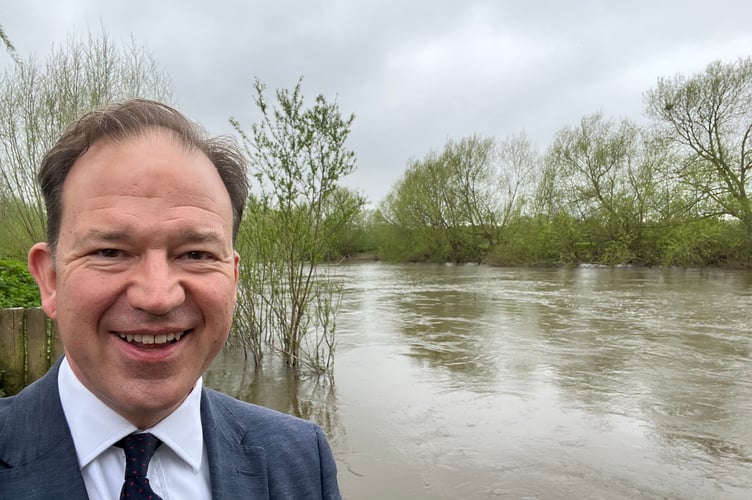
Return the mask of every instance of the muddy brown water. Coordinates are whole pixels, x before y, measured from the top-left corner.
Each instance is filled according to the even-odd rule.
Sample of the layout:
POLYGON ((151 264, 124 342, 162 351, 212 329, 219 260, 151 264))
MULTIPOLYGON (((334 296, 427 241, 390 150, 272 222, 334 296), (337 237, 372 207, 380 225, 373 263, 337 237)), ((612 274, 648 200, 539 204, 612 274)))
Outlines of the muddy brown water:
POLYGON ((268 357, 261 371, 254 370, 239 352, 225 350, 205 376, 205 384, 244 399, 317 421, 329 435, 338 464, 341 489, 347 499, 484 499, 488 498, 563 499, 699 498, 720 499, 752 499, 752 272, 713 270, 668 270, 582 267, 574 269, 513 269, 478 266, 359 264, 337 266, 331 271, 345 281, 345 291, 338 318, 335 372, 331 379, 296 378, 268 357))

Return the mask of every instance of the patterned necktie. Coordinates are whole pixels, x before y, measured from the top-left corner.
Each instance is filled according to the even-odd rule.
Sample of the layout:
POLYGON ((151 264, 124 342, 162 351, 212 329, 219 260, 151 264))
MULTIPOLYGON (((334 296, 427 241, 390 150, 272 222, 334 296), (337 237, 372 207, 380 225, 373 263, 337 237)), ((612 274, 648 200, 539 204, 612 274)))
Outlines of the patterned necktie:
POLYGON ((158 447, 162 444, 160 440, 151 434, 147 433, 130 434, 114 444, 123 449, 126 455, 125 474, 125 480, 121 492, 120 499, 161 500, 163 499, 152 490, 146 477, 150 460, 158 447))

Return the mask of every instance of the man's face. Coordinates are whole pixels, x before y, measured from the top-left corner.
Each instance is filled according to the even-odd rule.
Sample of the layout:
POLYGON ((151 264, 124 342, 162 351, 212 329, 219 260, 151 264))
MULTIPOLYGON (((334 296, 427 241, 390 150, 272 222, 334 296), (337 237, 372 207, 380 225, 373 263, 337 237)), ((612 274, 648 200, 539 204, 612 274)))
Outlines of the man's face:
POLYGON ((212 163, 203 153, 186 148, 164 130, 155 129, 144 136, 117 142, 105 140, 96 143, 75 163, 64 183, 60 236, 54 264, 46 244, 37 244, 29 254, 30 269, 40 285, 45 312, 57 321, 69 363, 79 380, 105 403, 142 429, 155 425, 180 404, 227 340, 235 302, 239 259, 232 245, 232 211, 229 195, 212 163))

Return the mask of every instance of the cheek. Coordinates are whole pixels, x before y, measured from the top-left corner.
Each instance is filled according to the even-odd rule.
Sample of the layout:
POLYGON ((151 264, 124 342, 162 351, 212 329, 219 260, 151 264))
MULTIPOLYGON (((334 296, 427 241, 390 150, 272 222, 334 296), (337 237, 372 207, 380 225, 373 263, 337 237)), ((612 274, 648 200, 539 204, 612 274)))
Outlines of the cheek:
POLYGON ((205 321, 212 323, 212 327, 218 330, 217 335, 224 335, 229 329, 234 312, 236 297, 234 291, 234 287, 229 287, 225 286, 214 288, 218 292, 211 294, 203 294, 201 302, 201 307, 203 310, 205 321))
POLYGON ((235 296, 230 294, 226 294, 217 298, 215 302, 215 311, 217 311, 217 321, 221 321, 223 323, 230 323, 234 314, 235 304, 235 296))
POLYGON ((225 306, 221 310, 225 311, 233 309, 236 298, 237 285, 232 275, 224 274, 221 276, 216 276, 209 282, 205 283, 200 289, 196 290, 197 293, 202 293, 205 300, 213 302, 215 304, 225 306))
POLYGON ((88 273, 78 273, 62 276, 58 284, 57 293, 57 314, 67 316, 74 321, 84 322, 89 318, 98 316, 112 304, 114 299, 117 295, 117 285, 114 279, 109 278, 105 279, 88 273))

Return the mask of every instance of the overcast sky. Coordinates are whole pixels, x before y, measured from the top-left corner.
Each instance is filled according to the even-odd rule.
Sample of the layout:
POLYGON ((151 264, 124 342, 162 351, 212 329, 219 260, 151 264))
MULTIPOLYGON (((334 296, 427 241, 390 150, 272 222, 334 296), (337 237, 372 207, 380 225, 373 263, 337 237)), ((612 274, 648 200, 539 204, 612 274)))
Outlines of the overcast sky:
MULTIPOLYGON (((348 145, 357 153, 358 168, 344 183, 366 195, 373 204, 381 200, 401 176, 409 159, 441 149, 448 139, 459 139, 474 134, 504 138, 524 132, 544 151, 558 129, 577 125, 581 117, 601 110, 607 117, 644 120, 643 93, 656 85, 658 77, 696 74, 714 60, 732 62, 752 54, 752 2, 745 0, 528 1, 356 0, 295 1, 227 0, 136 0, 109 2, 98 0, 0 0, 0 23, 22 57, 33 53, 43 60, 53 43, 61 44, 70 33, 99 33, 101 25, 116 43, 126 44, 132 35, 137 44, 145 46, 173 80, 177 107, 215 133, 233 133, 227 119, 232 115, 248 126, 258 118, 252 100, 251 85, 255 76, 272 88, 292 88, 303 75, 303 91, 309 103, 318 93, 337 100, 343 112, 357 115, 348 145)), ((0 70, 12 64, 5 51, 1 51, 0 70)))

